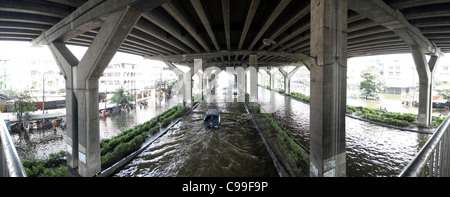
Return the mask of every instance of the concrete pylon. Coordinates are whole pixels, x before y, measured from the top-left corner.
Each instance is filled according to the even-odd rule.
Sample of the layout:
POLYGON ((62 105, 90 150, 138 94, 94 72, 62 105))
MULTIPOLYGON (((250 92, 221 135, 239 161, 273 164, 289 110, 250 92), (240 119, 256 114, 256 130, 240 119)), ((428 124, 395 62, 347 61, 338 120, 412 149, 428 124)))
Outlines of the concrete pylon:
POLYGON ((258 66, 257 59, 258 59, 257 55, 250 55, 249 58, 249 73, 250 77, 249 92, 250 97, 249 98, 250 102, 257 102, 258 100, 258 76, 257 71, 258 66))
POLYGON ((435 68, 439 58, 438 56, 431 56, 431 57, 428 63, 425 56, 425 50, 419 46, 415 45, 409 46, 415 63, 419 78, 419 98, 418 121, 418 125, 421 127, 429 127, 432 120, 432 80, 433 74, 436 70, 435 68))
POLYGON ((73 168, 78 167, 78 171, 80 175, 85 177, 94 176, 101 171, 100 150, 100 140, 98 107, 98 80, 123 42, 139 19, 141 15, 139 11, 131 7, 127 7, 124 9, 110 14, 102 26, 100 30, 85 54, 79 62, 62 42, 54 41, 49 43, 51 51, 66 79, 67 125, 67 149, 68 165, 73 168))
POLYGON ((346 176, 345 124, 347 59, 346 51, 347 45, 347 0, 311 0, 311 57, 311 84, 310 93, 311 97, 310 112, 310 176, 314 177, 331 176, 346 176))
POLYGON ((285 67, 280 67, 278 68, 280 72, 281 72, 284 77, 284 91, 286 94, 290 94, 291 90, 290 89, 291 84, 291 80, 294 74, 298 71, 301 66, 296 66, 296 68, 292 70, 292 71, 288 73, 288 72, 282 69, 285 67))

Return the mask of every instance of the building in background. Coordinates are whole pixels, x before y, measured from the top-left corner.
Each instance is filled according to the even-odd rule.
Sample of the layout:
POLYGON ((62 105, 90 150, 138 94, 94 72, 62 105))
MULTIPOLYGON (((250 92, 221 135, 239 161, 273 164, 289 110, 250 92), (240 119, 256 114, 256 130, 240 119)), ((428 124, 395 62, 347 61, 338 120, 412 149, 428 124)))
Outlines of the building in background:
POLYGON ((385 66, 384 67, 384 76, 386 88, 386 93, 391 94, 408 94, 414 88, 418 86, 419 80, 417 72, 415 65, 412 61, 407 61, 403 60, 403 61, 397 58, 393 58, 389 59, 386 59, 383 61, 385 66))

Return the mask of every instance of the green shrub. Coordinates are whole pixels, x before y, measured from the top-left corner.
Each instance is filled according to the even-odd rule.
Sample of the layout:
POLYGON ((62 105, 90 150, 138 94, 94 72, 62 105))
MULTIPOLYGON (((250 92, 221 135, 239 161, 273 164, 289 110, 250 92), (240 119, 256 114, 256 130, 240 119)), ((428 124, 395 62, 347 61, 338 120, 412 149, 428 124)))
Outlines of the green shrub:
POLYGON ((61 166, 62 162, 63 164, 65 160, 66 152, 64 151, 60 151, 56 153, 51 153, 47 159, 39 159, 34 157, 22 159, 22 164, 28 177, 63 177, 67 176, 67 171, 68 171, 66 166, 61 166))
POLYGON ((167 127, 173 119, 180 117, 190 108, 188 107, 174 106, 149 121, 142 124, 137 125, 133 128, 125 130, 118 135, 110 139, 106 139, 101 141, 101 160, 102 166, 109 166, 113 164, 121 159, 127 155, 139 149, 142 144, 145 140, 147 135, 151 134, 155 134, 160 128, 158 124, 158 120, 161 124, 161 127, 167 127))

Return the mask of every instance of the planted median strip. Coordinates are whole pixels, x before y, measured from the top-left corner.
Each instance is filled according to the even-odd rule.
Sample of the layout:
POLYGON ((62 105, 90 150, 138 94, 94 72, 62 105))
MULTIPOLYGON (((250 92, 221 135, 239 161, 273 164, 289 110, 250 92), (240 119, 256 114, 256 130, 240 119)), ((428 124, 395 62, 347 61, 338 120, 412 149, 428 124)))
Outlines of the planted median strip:
MULTIPOLYGON (((409 113, 390 112, 381 110, 368 108, 359 106, 358 107, 346 105, 346 112, 348 115, 355 116, 360 118, 377 122, 382 123, 386 125, 390 125, 400 127, 407 127, 411 125, 417 123, 417 115, 409 113)), ((285 95, 290 96, 298 100, 308 103, 310 103, 310 97, 300 93, 296 92, 292 92, 289 94, 284 93, 284 91, 277 91, 285 95)), ((437 117, 433 116, 432 121, 432 126, 439 126, 443 121, 447 117, 443 116, 437 117)), ((270 90, 270 85, 265 87, 270 90)), ((264 87, 266 86, 261 86, 264 87)))
POLYGON ((154 118, 142 124, 137 125, 133 128, 123 131, 118 135, 112 138, 108 139, 103 139, 100 144, 101 160, 102 167, 106 168, 112 165, 120 160, 129 154, 139 149, 147 137, 147 135, 153 135, 157 133, 161 128, 166 127, 171 123, 171 121, 180 117, 190 108, 188 107, 182 107, 177 105, 171 108, 160 114, 154 118))
MULTIPOLYGON (((150 120, 142 124, 137 125, 133 128, 122 131, 119 135, 109 139, 103 139, 100 144, 101 162, 102 167, 105 168, 109 167, 140 148, 148 136, 156 134, 162 128, 166 127, 174 120, 184 115, 189 109, 189 107, 182 107, 178 105, 167 110, 150 120)), ((63 177, 67 176, 68 169, 66 165, 66 151, 61 151, 59 152, 50 154, 49 159, 39 159, 34 157, 22 159, 22 163, 26 171, 28 177, 63 177)))

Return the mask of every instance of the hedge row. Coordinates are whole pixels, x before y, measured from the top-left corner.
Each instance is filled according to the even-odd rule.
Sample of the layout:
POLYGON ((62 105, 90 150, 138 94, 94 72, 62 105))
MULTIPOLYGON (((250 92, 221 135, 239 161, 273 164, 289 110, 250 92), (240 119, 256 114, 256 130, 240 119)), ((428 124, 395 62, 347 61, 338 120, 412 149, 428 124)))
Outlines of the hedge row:
POLYGON ((125 130, 118 135, 110 139, 103 139, 100 145, 101 159, 102 167, 107 167, 117 162, 124 157, 129 154, 139 149, 144 141, 148 135, 152 135, 159 131, 161 127, 165 127, 170 124, 171 121, 177 118, 182 116, 189 108, 188 107, 174 106, 149 121, 142 124, 137 125, 133 128, 125 130))
POLYGON ((287 134, 287 132, 282 129, 276 122, 274 119, 273 119, 266 113, 264 111, 260 105, 258 105, 253 107, 252 111, 254 112, 256 118, 259 119, 258 122, 262 123, 266 129, 264 131, 265 135, 270 138, 275 138, 281 148, 283 153, 288 159, 292 167, 297 171, 303 162, 309 165, 310 160, 309 156, 305 151, 299 144, 295 142, 293 138, 287 134))
POLYGON ((66 153, 63 149, 62 151, 55 153, 51 153, 47 159, 39 159, 34 157, 30 158, 26 158, 21 160, 23 166, 28 177, 66 177, 68 172, 67 166, 62 165, 66 160, 66 153))
POLYGON ((351 106, 347 106, 346 111, 349 114, 353 114, 355 111, 357 115, 367 119, 392 125, 403 127, 406 127, 417 119, 416 115, 410 113, 406 113, 390 112, 378 110, 373 109, 359 106, 357 107, 351 106))
POLYGON ((287 94, 293 97, 309 103, 310 101, 310 97, 300 93, 296 92, 292 92, 289 94, 287 94))

